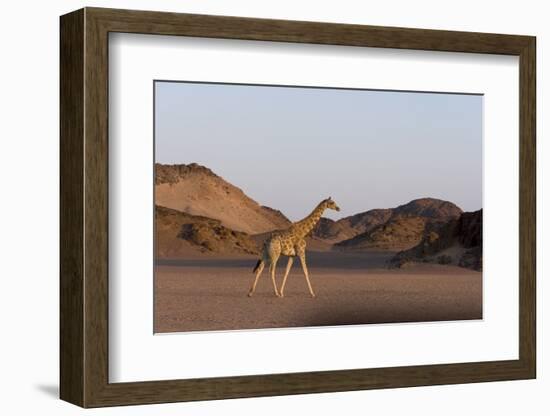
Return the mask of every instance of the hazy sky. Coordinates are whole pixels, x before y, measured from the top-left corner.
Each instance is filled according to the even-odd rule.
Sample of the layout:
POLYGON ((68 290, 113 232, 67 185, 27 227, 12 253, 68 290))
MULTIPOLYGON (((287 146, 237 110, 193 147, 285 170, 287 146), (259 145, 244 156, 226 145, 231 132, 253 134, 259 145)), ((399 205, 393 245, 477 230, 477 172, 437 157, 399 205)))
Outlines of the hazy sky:
POLYGON ((155 140, 156 162, 170 164, 195 162, 208 167, 260 203, 280 210, 293 221, 308 214, 319 201, 331 195, 343 211, 326 215, 334 219, 375 208, 393 207, 421 197, 433 197, 452 201, 466 211, 478 210, 482 204, 482 95, 466 95, 335 89, 303 88, 169 82, 155 82, 155 140))

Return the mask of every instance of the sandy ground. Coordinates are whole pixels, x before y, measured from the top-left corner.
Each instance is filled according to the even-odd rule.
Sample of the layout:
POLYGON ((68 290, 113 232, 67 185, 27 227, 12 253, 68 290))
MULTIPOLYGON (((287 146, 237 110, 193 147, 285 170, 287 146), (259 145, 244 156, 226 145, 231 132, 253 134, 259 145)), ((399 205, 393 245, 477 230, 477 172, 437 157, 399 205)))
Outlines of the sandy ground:
MULTIPOLYGON (((309 296, 304 276, 298 261, 295 262, 288 279, 284 298, 276 298, 267 271, 261 276, 254 298, 246 297, 254 276, 252 271, 256 258, 168 260, 158 262, 155 275, 155 332, 172 332, 316 326, 377 323, 482 319, 482 273, 452 266, 419 265, 404 269, 386 269, 383 263, 392 253, 374 252, 357 254, 308 252, 310 278, 317 295, 314 299, 309 296)), ((284 257, 278 264, 277 282, 280 287, 286 261, 284 257)))

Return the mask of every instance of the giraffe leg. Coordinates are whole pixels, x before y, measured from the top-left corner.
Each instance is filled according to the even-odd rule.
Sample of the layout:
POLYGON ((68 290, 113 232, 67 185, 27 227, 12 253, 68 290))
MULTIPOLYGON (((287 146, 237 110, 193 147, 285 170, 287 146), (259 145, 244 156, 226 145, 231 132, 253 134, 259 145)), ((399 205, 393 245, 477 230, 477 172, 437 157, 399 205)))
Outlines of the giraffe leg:
POLYGON ((254 292, 260 276, 265 266, 265 261, 264 263, 263 259, 258 267, 258 271, 257 269, 255 280, 254 280, 252 285, 248 294, 249 297, 253 297, 252 296, 254 292))
POLYGON ((280 297, 284 297, 284 290, 286 282, 288 276, 293 263, 293 257, 289 257, 285 272, 285 274, 283 280, 282 285, 280 289, 280 297))
POLYGON ((300 259, 302 267, 307 283, 311 297, 316 297, 315 293, 314 292, 310 281, 307 267, 306 262, 305 253, 301 253, 300 255, 300 259))
POLYGON ((278 297, 280 297, 276 283, 275 276, 276 265, 278 260, 278 258, 272 259, 270 267, 271 278, 275 294, 278 297))

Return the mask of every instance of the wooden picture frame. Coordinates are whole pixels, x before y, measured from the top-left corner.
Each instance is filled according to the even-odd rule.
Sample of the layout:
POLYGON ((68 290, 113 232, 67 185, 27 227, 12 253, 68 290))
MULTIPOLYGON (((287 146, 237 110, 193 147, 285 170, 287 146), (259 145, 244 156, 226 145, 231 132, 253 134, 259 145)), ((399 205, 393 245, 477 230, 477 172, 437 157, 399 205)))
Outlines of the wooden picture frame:
POLYGON ((60 20, 61 112, 60 129, 61 139, 60 170, 61 204, 60 289, 60 395, 62 399, 83 407, 92 407, 312 393, 536 378, 535 276, 536 229, 535 128, 535 46, 535 37, 523 36, 277 20, 91 8, 86 8, 62 16, 60 20), (519 56, 520 181, 519 324, 519 360, 513 360, 280 374, 122 383, 109 383, 108 372, 108 67, 108 35, 115 32, 356 46, 511 55, 519 56))

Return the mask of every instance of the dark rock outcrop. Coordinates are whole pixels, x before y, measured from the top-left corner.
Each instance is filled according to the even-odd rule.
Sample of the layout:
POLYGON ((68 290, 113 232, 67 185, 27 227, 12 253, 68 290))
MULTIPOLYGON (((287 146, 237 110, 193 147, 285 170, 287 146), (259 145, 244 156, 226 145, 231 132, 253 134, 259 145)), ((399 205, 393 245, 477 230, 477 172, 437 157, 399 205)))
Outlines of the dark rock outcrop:
POLYGON ((476 270, 482 270, 482 209, 474 212, 465 212, 460 217, 451 219, 445 222, 432 222, 427 225, 421 241, 414 247, 397 253, 389 263, 394 266, 400 267, 412 262, 422 262, 441 263, 440 259, 445 257, 445 264, 452 264, 476 270))
POLYGON ((248 234, 230 229, 222 225, 220 221, 205 217, 191 215, 161 206, 155 206, 156 248, 157 258, 172 258, 195 253, 256 254, 258 253, 258 245, 248 234))

